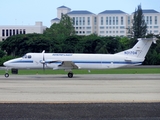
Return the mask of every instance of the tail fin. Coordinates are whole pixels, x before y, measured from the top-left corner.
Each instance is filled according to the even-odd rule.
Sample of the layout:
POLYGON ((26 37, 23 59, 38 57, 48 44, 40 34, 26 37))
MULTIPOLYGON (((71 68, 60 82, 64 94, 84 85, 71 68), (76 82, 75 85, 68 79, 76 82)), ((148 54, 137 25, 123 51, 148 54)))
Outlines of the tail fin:
POLYGON ((157 38, 138 38, 138 42, 133 46, 133 48, 120 52, 115 54, 118 55, 122 55, 134 57, 143 58, 145 57, 152 43, 152 42, 156 43, 157 38))

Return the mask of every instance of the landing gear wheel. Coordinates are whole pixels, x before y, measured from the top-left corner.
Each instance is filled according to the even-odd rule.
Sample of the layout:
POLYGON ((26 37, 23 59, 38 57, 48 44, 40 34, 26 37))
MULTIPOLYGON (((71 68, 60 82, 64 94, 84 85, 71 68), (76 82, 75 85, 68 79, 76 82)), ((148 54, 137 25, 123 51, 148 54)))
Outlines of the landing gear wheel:
POLYGON ((73 77, 73 73, 69 72, 68 75, 69 78, 72 78, 73 77))
POLYGON ((9 77, 9 74, 7 73, 6 72, 4 76, 7 78, 9 77))

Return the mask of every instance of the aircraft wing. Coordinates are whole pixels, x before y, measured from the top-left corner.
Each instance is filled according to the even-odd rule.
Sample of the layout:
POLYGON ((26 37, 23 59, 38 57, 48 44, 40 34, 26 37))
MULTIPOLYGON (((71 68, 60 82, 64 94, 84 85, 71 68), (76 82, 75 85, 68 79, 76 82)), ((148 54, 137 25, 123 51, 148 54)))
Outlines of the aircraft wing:
POLYGON ((59 65, 57 66, 61 67, 65 67, 74 69, 78 69, 78 66, 74 63, 71 61, 61 61, 63 62, 59 65))
POLYGON ((57 67, 56 69, 61 68, 74 69, 78 69, 79 68, 74 62, 70 61, 65 61, 56 60, 52 61, 48 61, 45 63, 49 63, 48 64, 60 62, 60 63, 57 67))

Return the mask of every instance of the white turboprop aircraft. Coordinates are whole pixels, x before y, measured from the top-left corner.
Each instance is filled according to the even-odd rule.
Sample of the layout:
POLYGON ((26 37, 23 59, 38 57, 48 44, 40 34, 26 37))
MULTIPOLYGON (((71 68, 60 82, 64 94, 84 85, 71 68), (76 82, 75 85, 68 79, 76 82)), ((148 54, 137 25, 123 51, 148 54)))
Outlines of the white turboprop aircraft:
MULTIPOLYGON (((43 68, 43 69, 47 68, 51 68, 54 70, 63 69, 70 72, 68 72, 68 77, 71 78, 73 77, 72 69, 89 69, 87 70, 94 69, 106 69, 123 67, 127 66, 140 65, 145 59, 145 57, 152 43, 152 42, 156 43, 157 38, 139 38, 137 43, 135 44, 133 48, 114 54, 82 54, 62 53, 45 53, 44 51, 41 53, 28 53, 22 57, 10 60, 4 63, 4 66, 6 66, 7 70, 12 68, 19 69, 36 69, 43 68)), ((7 73, 6 71, 5 76, 5 77, 9 77, 8 71, 7 73)))

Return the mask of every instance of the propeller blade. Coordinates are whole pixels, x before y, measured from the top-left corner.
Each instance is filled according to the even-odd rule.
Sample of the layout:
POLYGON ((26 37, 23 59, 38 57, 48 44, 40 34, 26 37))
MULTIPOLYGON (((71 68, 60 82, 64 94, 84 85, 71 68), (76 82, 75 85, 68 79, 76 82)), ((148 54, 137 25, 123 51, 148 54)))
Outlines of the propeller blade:
POLYGON ((42 61, 43 67, 43 71, 45 71, 45 59, 44 55, 45 51, 44 49, 42 53, 43 57, 43 63, 42 61))

